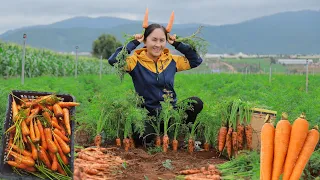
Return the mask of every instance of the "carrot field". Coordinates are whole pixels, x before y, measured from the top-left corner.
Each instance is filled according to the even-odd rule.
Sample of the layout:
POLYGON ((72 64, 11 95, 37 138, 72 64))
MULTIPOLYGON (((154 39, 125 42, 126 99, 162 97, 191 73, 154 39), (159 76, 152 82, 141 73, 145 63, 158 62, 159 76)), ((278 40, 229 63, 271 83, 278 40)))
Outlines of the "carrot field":
MULTIPOLYGON (((219 155, 217 138, 219 129, 222 125, 221 113, 222 103, 226 101, 240 100, 244 102, 250 102, 254 107, 277 111, 277 116, 274 125, 281 119, 282 112, 288 113, 288 119, 291 124, 304 112, 310 128, 320 123, 320 75, 316 74, 309 75, 308 86, 308 92, 306 92, 306 75, 296 75, 273 74, 270 83, 268 74, 211 73, 210 68, 204 63, 197 69, 176 74, 175 83, 175 88, 179 101, 192 96, 198 96, 204 103, 204 109, 197 118, 201 124, 194 139, 203 142, 207 139, 210 144, 210 152, 195 152, 191 156, 187 151, 187 147, 182 145, 177 153, 172 152, 171 146, 167 153, 162 153, 162 147, 148 148, 142 147, 126 151, 122 148, 115 150, 115 139, 119 136, 123 138, 126 126, 121 127, 120 135, 114 124, 122 110, 134 113, 129 119, 133 121, 145 118, 142 111, 137 111, 129 105, 135 103, 129 95, 134 89, 130 76, 126 74, 122 83, 112 67, 104 60, 101 67, 100 60, 88 57, 78 57, 78 76, 74 78, 75 56, 57 54, 51 51, 28 48, 26 58, 26 74, 23 86, 19 77, 21 73, 21 49, 18 45, 0 43, 0 120, 2 125, 5 117, 9 93, 13 90, 48 92, 70 94, 75 97, 75 101, 82 104, 76 108, 75 120, 76 124, 75 141, 77 154, 86 153, 95 153, 95 151, 81 152, 84 147, 91 147, 96 145, 97 135, 102 135, 101 146, 110 150, 112 154, 120 157, 124 160, 115 160, 120 168, 116 170, 104 171, 102 175, 109 176, 113 175, 122 179, 178 179, 183 177, 179 175, 184 169, 201 168, 213 162, 218 168, 227 170, 222 172, 228 174, 224 179, 236 177, 230 175, 235 166, 239 177, 250 176, 252 180, 259 178, 259 152, 255 151, 244 152, 239 158, 228 158, 226 151, 219 155), (100 65, 102 76, 99 74, 100 65), (103 113, 110 114, 103 117, 103 113), (211 128, 202 128, 206 126, 211 128)), ((303 179, 313 179, 320 175, 320 151, 318 145, 305 169, 303 179)), ((81 164, 82 160, 78 159, 75 163, 81 164)), ((3 126, 0 126, 0 131, 3 135, 3 126)), ((187 136, 183 136, 184 140, 188 141, 187 136)), ((208 170, 213 167, 209 166, 208 170)))

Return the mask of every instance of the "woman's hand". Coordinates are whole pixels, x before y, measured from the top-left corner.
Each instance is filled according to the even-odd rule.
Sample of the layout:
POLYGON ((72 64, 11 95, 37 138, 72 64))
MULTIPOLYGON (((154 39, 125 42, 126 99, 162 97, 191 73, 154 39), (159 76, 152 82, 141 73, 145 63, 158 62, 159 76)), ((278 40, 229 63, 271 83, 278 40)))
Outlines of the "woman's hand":
POLYGON ((134 37, 134 39, 140 42, 141 43, 143 41, 144 37, 142 34, 135 34, 134 37))
POLYGON ((176 38, 176 34, 172 35, 168 34, 168 42, 169 44, 173 44, 175 42, 176 38))

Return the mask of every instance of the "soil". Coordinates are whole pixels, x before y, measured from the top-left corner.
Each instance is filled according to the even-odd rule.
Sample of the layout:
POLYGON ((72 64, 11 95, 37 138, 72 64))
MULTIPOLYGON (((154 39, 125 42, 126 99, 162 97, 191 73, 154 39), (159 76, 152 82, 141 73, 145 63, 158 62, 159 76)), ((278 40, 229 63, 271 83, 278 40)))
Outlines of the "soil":
POLYGON ((196 168, 200 168, 206 166, 209 164, 219 164, 227 161, 227 159, 223 157, 217 157, 220 155, 214 149, 210 149, 208 152, 204 151, 198 151, 191 154, 183 150, 178 150, 178 152, 174 152, 169 150, 167 153, 160 152, 153 154, 149 154, 147 150, 143 148, 139 147, 132 150, 131 148, 127 153, 123 149, 119 149, 113 152, 117 155, 121 157, 127 164, 126 168, 122 168, 121 172, 118 173, 117 179, 130 180, 157 180, 161 179, 166 180, 172 180, 179 176, 179 171, 187 169, 196 168), (167 161, 169 166, 163 165, 167 161))

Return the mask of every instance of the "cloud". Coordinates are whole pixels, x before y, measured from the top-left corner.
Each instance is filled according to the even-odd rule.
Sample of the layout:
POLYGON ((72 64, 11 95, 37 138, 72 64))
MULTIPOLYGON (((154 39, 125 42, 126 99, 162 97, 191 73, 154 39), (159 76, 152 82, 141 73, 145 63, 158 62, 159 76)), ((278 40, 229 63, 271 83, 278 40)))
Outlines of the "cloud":
POLYGON ((320 1, 318 0, 240 0, 164 0, 160 1, 140 0, 89 0, 57 0, 53 1, 35 0, 14 0, 9 1, 3 0, 0 7, 0 33, 6 30, 26 26, 41 24, 48 24, 68 18, 76 16, 88 16, 92 17, 103 16, 112 16, 126 18, 134 20, 142 19, 146 8, 149 7, 149 17, 150 21, 154 21, 162 23, 168 21, 171 11, 175 10, 175 23, 202 23, 215 25, 235 23, 254 18, 285 11, 292 11, 309 9, 316 10, 320 10, 320 1))

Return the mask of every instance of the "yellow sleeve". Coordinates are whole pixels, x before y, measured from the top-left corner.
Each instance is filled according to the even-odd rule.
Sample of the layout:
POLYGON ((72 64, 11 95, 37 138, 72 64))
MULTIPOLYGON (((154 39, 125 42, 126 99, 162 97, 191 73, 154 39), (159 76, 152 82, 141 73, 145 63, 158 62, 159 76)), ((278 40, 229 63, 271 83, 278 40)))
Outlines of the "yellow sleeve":
POLYGON ((127 72, 131 72, 135 67, 137 63, 137 61, 136 57, 132 56, 130 56, 126 59, 127 65, 125 69, 127 72))
POLYGON ((173 57, 172 55, 173 59, 176 63, 176 67, 178 72, 181 71, 187 70, 191 69, 191 67, 188 60, 185 56, 173 55, 173 57))

